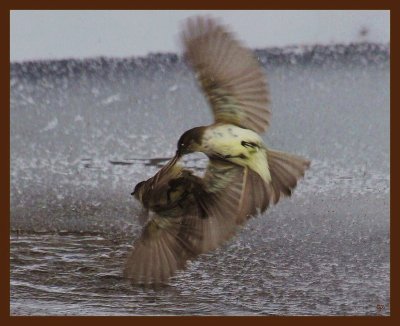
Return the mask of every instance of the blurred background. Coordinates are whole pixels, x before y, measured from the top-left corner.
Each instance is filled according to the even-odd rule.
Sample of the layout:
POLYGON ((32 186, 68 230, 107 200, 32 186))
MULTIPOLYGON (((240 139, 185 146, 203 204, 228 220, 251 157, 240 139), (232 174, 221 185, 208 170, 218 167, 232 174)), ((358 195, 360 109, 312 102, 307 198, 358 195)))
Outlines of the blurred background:
POLYGON ((321 10, 285 11, 263 11, 223 10, 209 11, 205 10, 195 11, 178 10, 150 11, 39 11, 11 11, 11 47, 10 56, 12 61, 59 58, 80 58, 98 56, 122 57, 136 55, 145 55, 151 52, 175 52, 179 49, 177 37, 181 21, 188 17, 199 14, 209 14, 222 18, 224 23, 228 24, 249 47, 262 48, 274 46, 363 42, 388 43, 390 38, 389 24, 390 20, 390 12, 365 10, 351 11, 325 11, 321 10))

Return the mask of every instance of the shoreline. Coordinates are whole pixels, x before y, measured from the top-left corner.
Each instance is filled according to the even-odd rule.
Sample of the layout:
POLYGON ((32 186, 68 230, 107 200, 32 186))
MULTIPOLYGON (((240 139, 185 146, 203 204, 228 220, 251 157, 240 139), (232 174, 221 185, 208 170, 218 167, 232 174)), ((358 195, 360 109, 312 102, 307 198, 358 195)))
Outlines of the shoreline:
MULTIPOLYGON (((88 75, 98 73, 99 69, 104 71, 104 75, 130 72, 131 73, 147 71, 152 72, 167 69, 181 68, 184 64, 183 58, 174 53, 151 53, 146 56, 117 58, 100 56, 98 57, 78 59, 73 58, 10 62, 10 78, 26 78, 39 79, 47 76, 66 77, 76 77, 83 74, 88 75)), ((280 47, 271 47, 263 49, 255 49, 254 52, 258 59, 264 67, 269 68, 282 65, 323 66, 330 66, 334 64, 352 64, 357 65, 388 64, 390 60, 390 44, 367 43, 334 44, 328 45, 304 45, 280 47)))

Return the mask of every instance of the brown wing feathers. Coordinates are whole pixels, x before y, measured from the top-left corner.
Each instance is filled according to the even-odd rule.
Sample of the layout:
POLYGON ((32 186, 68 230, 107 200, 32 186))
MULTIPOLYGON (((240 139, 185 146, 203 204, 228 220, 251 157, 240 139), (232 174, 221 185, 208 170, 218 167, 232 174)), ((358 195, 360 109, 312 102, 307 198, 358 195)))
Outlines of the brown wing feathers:
POLYGON ((185 50, 185 57, 196 73, 201 87, 209 101, 213 111, 216 122, 230 123, 259 132, 263 132, 268 128, 270 115, 269 104, 269 94, 265 75, 261 66, 250 50, 242 46, 224 26, 218 24, 212 18, 199 17, 189 20, 182 34, 182 39, 185 50))
POLYGON ((144 229, 140 238, 134 243, 134 247, 126 263, 124 271, 124 276, 130 279, 132 283, 139 284, 162 283, 167 281, 176 271, 184 267, 187 260, 195 256, 190 244, 179 236, 181 226, 182 218, 172 218, 168 219, 162 218, 158 218, 148 222, 144 229))
POLYGON ((252 216, 267 209, 272 199, 276 203, 279 199, 281 194, 289 196, 297 183, 297 179, 304 175, 304 171, 308 168, 309 162, 301 157, 277 151, 268 150, 268 159, 272 180, 270 184, 264 182, 258 174, 248 168, 217 160, 211 160, 203 179, 193 175, 186 170, 172 165, 167 165, 155 179, 145 181, 154 187, 146 187, 145 196, 149 202, 154 202, 154 198, 161 199, 168 191, 168 186, 183 178, 182 189, 178 193, 178 197, 174 198, 175 204, 163 205, 159 215, 149 221, 145 227, 142 235, 136 242, 125 269, 125 276, 131 279, 133 283, 162 283, 175 273, 175 271, 184 267, 187 260, 193 258, 202 253, 215 249, 231 238, 237 231, 238 227, 243 224, 252 216), (162 182, 163 186, 154 184, 154 180, 162 182), (183 197, 184 192, 190 193, 183 197))
POLYGON ((271 184, 273 191, 274 205, 279 201, 281 195, 287 196, 291 196, 293 190, 296 186, 299 178, 303 177, 305 172, 310 166, 310 161, 299 156, 269 149, 267 152, 267 158, 271 176, 271 184))

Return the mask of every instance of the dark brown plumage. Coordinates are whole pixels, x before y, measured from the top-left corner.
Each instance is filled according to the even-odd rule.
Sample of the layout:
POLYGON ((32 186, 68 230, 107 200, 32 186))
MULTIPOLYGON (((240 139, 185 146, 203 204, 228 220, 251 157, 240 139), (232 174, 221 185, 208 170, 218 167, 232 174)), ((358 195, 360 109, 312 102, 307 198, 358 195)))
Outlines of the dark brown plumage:
POLYGON ((209 251, 215 249, 235 234, 239 225, 255 212, 254 205, 247 205, 249 193, 244 190, 248 188, 253 189, 252 182, 260 178, 246 168, 218 160, 211 160, 203 178, 196 176, 189 170, 185 169, 176 162, 174 158, 154 176, 136 187, 135 195, 146 209, 153 211, 156 214, 150 217, 134 247, 126 264, 124 275, 134 283, 139 284, 161 283, 166 282, 175 271, 184 267, 187 260, 209 251))

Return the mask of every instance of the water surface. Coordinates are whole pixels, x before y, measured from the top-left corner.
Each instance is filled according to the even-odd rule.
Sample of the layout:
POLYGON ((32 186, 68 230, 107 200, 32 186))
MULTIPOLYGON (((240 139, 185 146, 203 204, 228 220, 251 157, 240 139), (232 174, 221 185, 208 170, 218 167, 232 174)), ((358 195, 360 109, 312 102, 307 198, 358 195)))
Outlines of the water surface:
MULTIPOLYGON (((251 220, 238 235, 223 247, 188 264, 188 268, 175 276, 167 287, 155 288, 133 287, 121 277, 121 270, 134 238, 138 236, 140 228, 137 218, 140 208, 129 194, 136 183, 153 175, 174 152, 177 140, 182 132, 192 127, 211 123, 212 117, 206 102, 196 85, 191 72, 173 55, 150 56, 144 59, 104 59, 11 64, 11 287, 10 302, 12 315, 220 315, 370 315, 390 313, 389 300, 389 190, 389 79, 388 46, 361 45, 357 47, 319 47, 305 51, 299 48, 282 50, 278 49, 257 52, 267 71, 273 102, 271 127, 263 138, 270 147, 306 156, 312 160, 312 167, 291 198, 284 200, 261 216, 251 220)), ((187 165, 200 171, 206 160, 200 154, 186 159, 187 165)))

